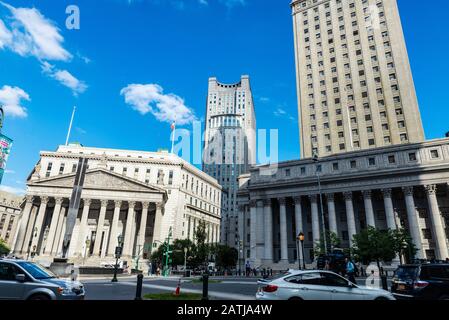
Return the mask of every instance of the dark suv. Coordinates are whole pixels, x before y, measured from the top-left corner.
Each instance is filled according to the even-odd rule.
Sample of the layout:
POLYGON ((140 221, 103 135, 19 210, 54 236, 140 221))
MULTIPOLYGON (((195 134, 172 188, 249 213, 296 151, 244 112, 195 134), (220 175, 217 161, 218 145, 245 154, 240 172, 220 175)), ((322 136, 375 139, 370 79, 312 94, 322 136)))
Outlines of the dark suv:
POLYGON ((434 300, 449 300, 449 264, 432 264, 416 264, 399 266, 394 275, 392 282, 391 292, 398 299, 434 300))

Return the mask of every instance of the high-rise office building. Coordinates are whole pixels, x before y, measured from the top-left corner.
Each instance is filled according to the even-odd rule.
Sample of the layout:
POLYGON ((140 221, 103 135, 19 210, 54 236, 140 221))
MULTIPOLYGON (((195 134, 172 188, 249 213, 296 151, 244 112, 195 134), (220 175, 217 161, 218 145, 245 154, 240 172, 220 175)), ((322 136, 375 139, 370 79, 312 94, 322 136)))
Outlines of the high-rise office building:
POLYGON ((250 166, 256 163, 255 131, 256 125, 255 113, 249 77, 242 76, 240 82, 233 84, 225 84, 218 82, 216 78, 209 78, 205 130, 205 142, 203 158, 203 171, 217 179, 223 188, 221 234, 221 242, 233 247, 237 247, 242 236, 240 231, 244 222, 239 218, 236 197, 239 186, 238 181, 239 175, 248 172, 250 166))
POLYGON ((421 142, 425 139, 413 80, 396 0, 293 0, 292 5, 293 11, 297 82, 300 128, 301 158, 308 158, 317 153, 320 157, 345 152, 399 144, 421 142))

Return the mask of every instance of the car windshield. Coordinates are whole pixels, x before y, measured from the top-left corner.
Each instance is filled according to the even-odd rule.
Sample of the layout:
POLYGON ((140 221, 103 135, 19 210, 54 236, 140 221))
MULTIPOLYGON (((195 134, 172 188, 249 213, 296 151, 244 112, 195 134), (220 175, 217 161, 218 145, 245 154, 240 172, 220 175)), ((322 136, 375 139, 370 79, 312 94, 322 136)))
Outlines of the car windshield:
POLYGON ((39 280, 46 279, 56 278, 56 275, 54 274, 50 271, 39 265, 35 263, 29 262, 18 262, 18 265, 22 267, 24 269, 34 278, 39 280))
POLYGON ((406 280, 412 280, 416 278, 418 274, 418 267, 400 267, 396 270, 395 275, 395 277, 399 279, 406 280))

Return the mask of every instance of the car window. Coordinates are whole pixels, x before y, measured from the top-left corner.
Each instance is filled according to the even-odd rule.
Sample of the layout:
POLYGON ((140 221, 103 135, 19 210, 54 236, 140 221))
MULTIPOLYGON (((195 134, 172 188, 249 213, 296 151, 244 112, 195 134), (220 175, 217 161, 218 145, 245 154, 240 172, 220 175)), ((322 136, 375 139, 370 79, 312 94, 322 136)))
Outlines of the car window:
POLYGON ((448 279, 449 281, 449 267, 441 266, 431 266, 433 267, 429 267, 423 268, 421 276, 422 281, 423 280, 438 279, 448 279))
POLYGON ((311 272, 313 273, 308 273, 302 274, 298 276, 297 283, 301 284, 310 285, 321 285, 322 283, 322 277, 320 273, 318 272, 311 272))
POLYGON ((40 280, 45 279, 56 278, 56 275, 52 273, 52 272, 46 269, 35 263, 29 262, 24 262, 17 262, 19 265, 29 273, 30 273, 33 278, 40 280))
POLYGON ((418 267, 399 267, 395 272, 394 276, 397 278, 401 280, 413 280, 417 277, 419 269, 418 267))
POLYGON ((340 287, 347 287, 348 285, 348 281, 345 279, 339 276, 329 273, 322 273, 323 279, 323 283, 324 285, 340 287))
POLYGON ((16 275, 18 274, 22 274, 18 268, 13 265, 9 263, 0 263, 0 280, 3 281, 16 281, 16 275))

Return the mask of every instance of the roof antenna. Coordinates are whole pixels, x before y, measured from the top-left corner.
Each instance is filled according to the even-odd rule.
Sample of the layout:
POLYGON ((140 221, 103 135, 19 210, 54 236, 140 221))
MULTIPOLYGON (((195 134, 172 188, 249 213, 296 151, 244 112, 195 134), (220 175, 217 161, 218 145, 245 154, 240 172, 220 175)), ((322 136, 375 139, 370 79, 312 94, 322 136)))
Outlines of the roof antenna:
POLYGON ((71 119, 68 131, 65 145, 68 146, 70 136, 73 122, 76 110, 76 106, 74 106, 71 119))

